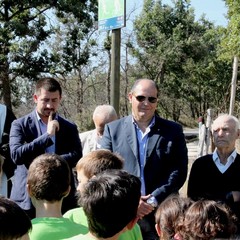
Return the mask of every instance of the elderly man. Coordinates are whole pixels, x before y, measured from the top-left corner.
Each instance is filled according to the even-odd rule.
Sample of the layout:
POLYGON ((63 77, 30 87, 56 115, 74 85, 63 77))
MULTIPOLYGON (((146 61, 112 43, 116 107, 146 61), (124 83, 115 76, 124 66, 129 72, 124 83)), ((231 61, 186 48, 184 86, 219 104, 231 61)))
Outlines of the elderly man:
POLYGON ((207 199, 225 202, 229 205, 237 216, 240 217, 240 183, 239 179, 240 167, 240 157, 235 148, 235 142, 239 137, 240 132, 239 127, 239 122, 237 118, 227 114, 222 114, 213 123, 212 128, 213 140, 216 147, 215 151, 211 154, 198 158, 193 164, 190 173, 188 184, 188 196, 194 200, 203 199, 207 199))
POLYGON ((156 113, 158 98, 158 88, 154 81, 147 79, 139 79, 134 84, 128 97, 132 107, 132 115, 120 119, 106 125, 101 143, 101 147, 120 154, 124 159, 124 169, 133 174, 141 179, 141 198, 138 213, 140 219, 139 224, 141 228, 144 240, 159 239, 155 230, 154 208, 169 195, 179 190, 185 182, 187 174, 187 167, 188 161, 186 144, 182 128, 179 124, 162 118, 156 113))
POLYGON ((95 109, 93 113, 93 117, 92 117, 95 127, 95 129, 81 133, 80 132, 80 137, 83 151, 83 155, 84 155, 90 152, 99 148, 100 148, 100 141, 102 137, 104 129, 105 124, 106 124, 117 119, 118 119, 117 113, 116 112, 113 106, 104 104, 106 105, 98 105, 95 109))

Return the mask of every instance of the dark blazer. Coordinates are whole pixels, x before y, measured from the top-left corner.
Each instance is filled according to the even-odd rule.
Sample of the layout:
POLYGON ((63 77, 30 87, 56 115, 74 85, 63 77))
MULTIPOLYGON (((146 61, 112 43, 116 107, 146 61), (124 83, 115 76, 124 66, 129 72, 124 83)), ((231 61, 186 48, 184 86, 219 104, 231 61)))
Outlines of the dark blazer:
POLYGON ((16 166, 11 159, 10 154, 9 141, 9 137, 11 125, 12 123, 16 118, 13 112, 8 108, 6 108, 6 120, 5 118, 4 128, 2 136, 2 140, 0 146, 0 153, 4 159, 3 170, 7 176, 8 179, 12 177, 14 173, 16 166))
MULTIPOLYGON (((183 186, 187 176, 187 172, 188 160, 186 143, 181 125, 174 122, 163 119, 155 115, 155 124, 148 135, 148 139, 145 162, 144 171, 146 190, 146 195, 158 189, 156 199, 160 202, 164 200, 169 194, 176 192, 183 186)), ((140 177, 140 169, 138 153, 138 145, 135 127, 132 121, 132 117, 131 115, 112 122, 106 125, 105 128, 101 144, 101 148, 108 149, 121 155, 124 159, 124 169, 136 176, 140 177)))
MULTIPOLYGON (((26 188, 26 180, 29 166, 34 159, 41 154, 45 153, 45 149, 53 144, 51 139, 47 133, 42 134, 39 125, 36 113, 36 110, 35 110, 29 114, 18 119, 13 122, 10 133, 10 150, 12 159, 17 165, 17 167, 14 174, 14 178, 12 190, 10 198, 19 204, 23 209, 28 210, 32 207, 31 202, 27 193, 26 188)), ((62 156, 68 163, 71 168, 75 167, 76 163, 82 156, 81 142, 80 141, 77 126, 73 123, 59 116, 58 115, 58 120, 60 127, 59 131, 56 134, 56 149, 55 153, 62 156)), ((75 190, 75 186, 72 180, 72 190, 75 190)))

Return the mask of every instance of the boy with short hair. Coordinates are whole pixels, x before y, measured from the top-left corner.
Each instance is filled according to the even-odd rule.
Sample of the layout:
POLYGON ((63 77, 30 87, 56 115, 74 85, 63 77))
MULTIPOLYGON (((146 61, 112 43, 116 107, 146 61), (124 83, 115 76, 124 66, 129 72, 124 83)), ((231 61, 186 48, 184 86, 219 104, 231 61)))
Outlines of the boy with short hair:
POLYGON ((92 240, 90 239, 101 240, 105 239, 112 240, 118 240, 120 235, 130 229, 132 229, 138 220, 137 211, 141 194, 140 190, 141 186, 140 180, 135 176, 130 174, 123 170, 115 170, 111 169, 98 174, 87 182, 84 187, 81 197, 80 202, 87 217, 89 229, 89 233, 86 235, 79 235, 70 239, 75 240, 92 240))
POLYGON ((70 193, 70 180, 71 178, 69 165, 60 155, 45 153, 34 159, 29 168, 27 180, 27 189, 32 202, 36 210, 36 218, 32 219, 33 226, 30 235, 30 239, 37 240, 47 240, 45 239, 57 240, 74 236, 82 232, 79 225, 67 219, 62 217, 62 213, 61 211, 63 199, 70 193))
MULTIPOLYGON (((100 149, 91 152, 87 154, 79 160, 76 166, 77 175, 78 181, 78 185, 77 189, 80 195, 84 189, 86 183, 94 176, 106 170, 111 169, 116 169, 120 171, 123 167, 124 160, 120 156, 108 150, 100 149)), ((82 207, 79 208, 77 208, 67 211, 63 216, 77 223, 88 227, 87 219, 82 207)), ((119 240, 142 240, 142 237, 139 225, 135 223, 135 226, 130 230, 126 231, 119 236, 119 240)), ((89 232, 83 232, 82 230, 82 234, 89 232)), ((81 201, 81 195, 80 198, 81 201)))

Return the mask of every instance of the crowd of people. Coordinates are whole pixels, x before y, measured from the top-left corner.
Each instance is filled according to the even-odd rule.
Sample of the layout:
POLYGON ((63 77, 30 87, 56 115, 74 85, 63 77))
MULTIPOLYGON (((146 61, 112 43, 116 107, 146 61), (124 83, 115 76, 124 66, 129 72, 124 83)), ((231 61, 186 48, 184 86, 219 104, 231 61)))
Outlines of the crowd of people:
POLYGON ((33 97, 36 106, 30 114, 17 118, 4 105, 0 106, 1 117, 0 122, 0 178, 0 227, 0 239, 7 240, 21 239, 42 240, 78 239, 139 240, 175 239, 184 240, 238 239, 240 227, 240 183, 237 176, 240 169, 240 158, 234 145, 240 135, 239 122, 236 117, 226 114, 219 115, 212 124, 212 136, 216 148, 214 152, 195 160, 190 170, 187 193, 183 198, 178 192, 187 179, 188 169, 188 153, 182 126, 175 122, 163 118, 156 112, 159 99, 159 91, 156 83, 149 79, 138 79, 133 85, 128 96, 132 111, 129 116, 118 118, 116 111, 111 105, 98 105, 93 113, 94 130, 79 134, 76 124, 60 116, 58 110, 62 97, 62 88, 55 78, 45 77, 37 81, 33 97), (17 222, 22 222, 22 227, 17 226, 17 222))

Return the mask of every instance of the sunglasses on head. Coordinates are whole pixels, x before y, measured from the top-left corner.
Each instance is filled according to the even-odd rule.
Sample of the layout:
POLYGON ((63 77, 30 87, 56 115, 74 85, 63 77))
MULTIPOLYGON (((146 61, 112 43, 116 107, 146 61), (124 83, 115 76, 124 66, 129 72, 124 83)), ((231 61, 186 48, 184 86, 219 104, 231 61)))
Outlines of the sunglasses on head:
POLYGON ((136 101, 142 102, 146 100, 146 97, 150 103, 156 103, 157 102, 157 98, 155 97, 148 97, 140 95, 138 96, 133 96, 138 100, 136 101))

